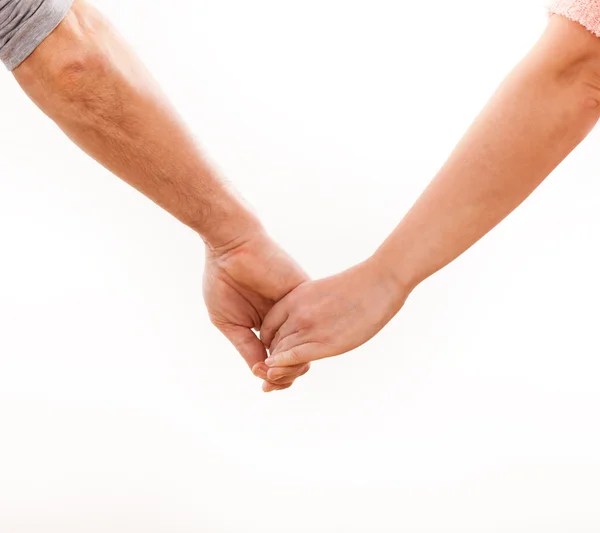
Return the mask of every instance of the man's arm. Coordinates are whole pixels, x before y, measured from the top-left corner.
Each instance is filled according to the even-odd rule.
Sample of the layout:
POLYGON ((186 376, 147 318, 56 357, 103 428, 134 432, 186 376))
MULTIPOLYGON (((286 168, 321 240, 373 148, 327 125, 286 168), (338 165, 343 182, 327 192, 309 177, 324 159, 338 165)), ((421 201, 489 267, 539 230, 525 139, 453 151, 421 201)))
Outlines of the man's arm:
MULTIPOLYGON (((328 279, 302 285, 274 308, 265 320, 261 333, 262 340, 272 348, 272 357, 266 364, 284 366, 342 354, 368 341, 399 311, 409 294, 418 284, 463 253, 517 207, 586 136, 600 118, 600 40, 581 26, 562 17, 554 16, 541 40, 501 86, 455 150, 446 164, 396 229, 371 259, 348 271, 328 279)), ((269 376, 275 378, 283 369, 271 368, 269 376)))
POLYGON ((259 222, 206 163, 191 133, 172 107, 150 74, 108 22, 95 8, 83 1, 76 1, 61 23, 13 73, 17 81, 33 101, 81 148, 101 164, 136 188, 201 235, 211 245, 220 246, 259 226, 259 222))
MULTIPOLYGON (((258 377, 266 378, 265 348, 251 330, 260 328, 262 320, 273 304, 306 279, 304 272, 269 238, 259 221, 230 188, 208 165, 193 137, 145 68, 102 15, 83 0, 76 1, 60 23, 13 72, 17 81, 34 102, 80 147, 92 157, 197 232, 205 241, 207 248, 204 292, 211 319, 235 346, 258 377)), ((265 384, 267 390, 286 388, 309 367, 305 365, 295 369, 276 384, 265 384)), ((69 0, 41 0, 50 4, 69 0)), ((7 0, 16 6, 20 0, 7 0)))

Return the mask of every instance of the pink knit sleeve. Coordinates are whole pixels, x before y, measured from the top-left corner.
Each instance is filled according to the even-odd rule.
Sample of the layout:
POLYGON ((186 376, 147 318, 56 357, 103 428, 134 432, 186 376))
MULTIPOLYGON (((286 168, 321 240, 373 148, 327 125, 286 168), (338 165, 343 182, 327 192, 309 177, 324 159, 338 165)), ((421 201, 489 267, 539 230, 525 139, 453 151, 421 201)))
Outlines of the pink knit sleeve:
POLYGON ((600 0, 553 0, 550 9, 551 13, 561 15, 571 20, 581 24, 600 38, 600 0))

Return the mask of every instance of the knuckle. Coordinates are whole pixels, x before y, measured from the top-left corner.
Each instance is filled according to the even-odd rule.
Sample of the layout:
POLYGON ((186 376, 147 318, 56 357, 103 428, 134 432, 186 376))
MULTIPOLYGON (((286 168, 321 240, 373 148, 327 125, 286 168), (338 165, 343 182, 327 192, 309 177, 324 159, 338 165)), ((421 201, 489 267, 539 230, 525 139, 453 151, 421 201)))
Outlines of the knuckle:
POLYGON ((303 327, 307 327, 313 324, 313 314, 310 309, 306 308, 302 308, 297 311, 295 319, 298 325, 303 327))
POLYGON ((326 345, 330 345, 334 344, 335 341, 337 336, 336 334, 328 331, 322 331, 324 332, 320 332, 319 338, 320 338, 321 343, 326 345))
POLYGON ((277 369, 272 369, 268 371, 267 375, 269 379, 270 380, 274 381, 280 379, 283 375, 283 373, 281 369, 275 368, 277 369))
POLYGON ((212 325, 218 329, 222 331, 223 331, 224 327, 223 321, 219 319, 215 316, 210 314, 209 318, 212 325))
POLYGON ((321 327, 314 335, 313 333, 311 340, 315 341, 324 346, 332 347, 337 346, 341 343, 342 333, 341 331, 336 331, 336 328, 325 328, 321 327))

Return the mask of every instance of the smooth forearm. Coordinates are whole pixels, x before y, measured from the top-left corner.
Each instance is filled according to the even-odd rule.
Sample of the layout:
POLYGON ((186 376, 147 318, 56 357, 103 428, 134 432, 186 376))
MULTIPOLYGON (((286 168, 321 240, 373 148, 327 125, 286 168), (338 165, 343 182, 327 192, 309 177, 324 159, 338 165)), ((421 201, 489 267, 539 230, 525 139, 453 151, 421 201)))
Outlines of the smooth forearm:
POLYGON ((439 173, 393 233, 373 257, 401 288, 403 294, 459 256, 494 227, 520 204, 585 137, 596 123, 600 115, 600 41, 578 25, 554 16, 545 35, 528 56, 505 81, 467 133, 439 173))
POLYGON ((210 245, 221 246, 258 227, 258 222, 239 199, 208 165, 189 130, 171 106, 149 73, 101 14, 83 1, 76 1, 71 11, 59 26, 14 73, 16 79, 31 98, 73 141, 93 158, 203 236, 210 245))

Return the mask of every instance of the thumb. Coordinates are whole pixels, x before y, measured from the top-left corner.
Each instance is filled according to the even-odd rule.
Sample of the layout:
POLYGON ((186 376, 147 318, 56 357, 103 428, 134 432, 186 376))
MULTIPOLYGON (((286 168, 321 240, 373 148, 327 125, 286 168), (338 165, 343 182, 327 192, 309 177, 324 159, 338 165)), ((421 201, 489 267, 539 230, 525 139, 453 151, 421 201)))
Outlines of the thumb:
POLYGON ((262 362, 266 359, 267 355, 265 347, 251 329, 241 326, 229 326, 219 328, 224 335, 233 345, 246 362, 251 370, 257 363, 262 362))

